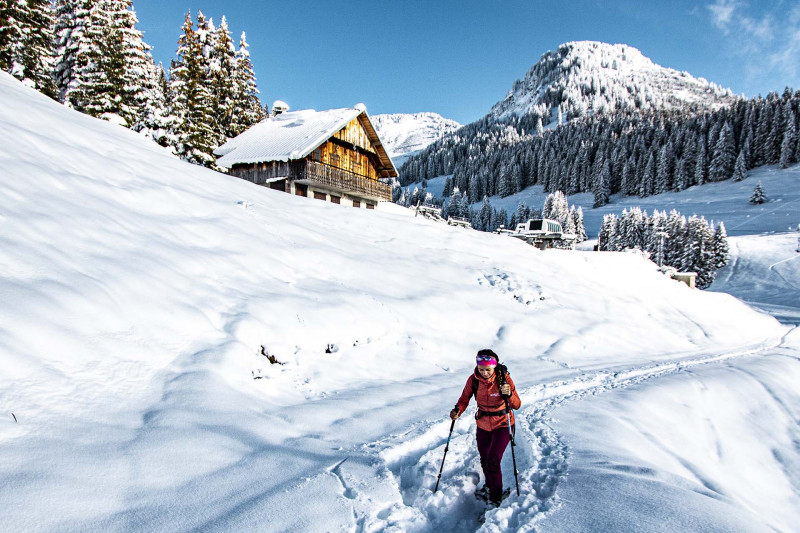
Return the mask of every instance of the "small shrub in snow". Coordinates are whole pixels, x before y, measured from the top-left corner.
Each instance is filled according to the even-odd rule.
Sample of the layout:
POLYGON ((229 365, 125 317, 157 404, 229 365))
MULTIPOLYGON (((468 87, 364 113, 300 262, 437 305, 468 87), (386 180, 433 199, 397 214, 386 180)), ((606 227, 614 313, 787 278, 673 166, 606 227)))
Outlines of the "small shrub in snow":
POLYGON ((266 348, 262 345, 261 346, 261 354, 267 358, 269 360, 270 364, 275 364, 282 365, 286 363, 281 362, 273 355, 268 352, 266 348))

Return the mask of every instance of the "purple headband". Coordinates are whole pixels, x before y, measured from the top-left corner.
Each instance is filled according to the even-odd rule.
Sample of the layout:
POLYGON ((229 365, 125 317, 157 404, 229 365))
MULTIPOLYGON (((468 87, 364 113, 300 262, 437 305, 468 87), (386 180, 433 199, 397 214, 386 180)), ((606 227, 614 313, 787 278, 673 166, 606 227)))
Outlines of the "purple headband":
POLYGON ((476 355, 476 362, 478 366, 489 367, 497 367, 497 358, 487 355, 476 355))

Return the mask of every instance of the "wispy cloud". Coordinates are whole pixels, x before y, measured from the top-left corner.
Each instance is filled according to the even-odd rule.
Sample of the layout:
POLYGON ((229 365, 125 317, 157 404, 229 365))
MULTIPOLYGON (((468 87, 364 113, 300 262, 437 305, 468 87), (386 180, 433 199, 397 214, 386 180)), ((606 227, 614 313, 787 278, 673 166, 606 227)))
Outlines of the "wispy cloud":
POLYGON ((746 75, 751 79, 762 78, 774 79, 782 84, 797 85, 800 80, 800 4, 795 0, 791 2, 784 0, 758 0, 751 4, 741 0, 718 0, 706 6, 711 23, 721 31, 730 49, 743 60, 746 75))
POLYGON ((733 0, 718 0, 713 4, 707 6, 714 24, 725 33, 728 34, 730 30, 729 26, 735 10, 737 2, 733 0))

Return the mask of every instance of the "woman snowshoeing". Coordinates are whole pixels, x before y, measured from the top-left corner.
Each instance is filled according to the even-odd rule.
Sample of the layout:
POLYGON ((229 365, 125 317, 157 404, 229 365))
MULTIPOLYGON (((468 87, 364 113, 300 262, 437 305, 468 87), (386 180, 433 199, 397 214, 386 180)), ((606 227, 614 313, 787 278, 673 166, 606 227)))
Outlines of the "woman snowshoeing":
POLYGON ((451 419, 455 420, 463 414, 470 401, 470 396, 475 396, 478 409, 476 414, 477 430, 476 439, 485 481, 485 489, 488 489, 488 499, 498 505, 503 497, 503 486, 501 466, 502 457, 510 441, 515 424, 512 410, 520 408, 521 402, 510 377, 501 364, 503 375, 498 370, 498 357, 491 349, 484 349, 479 351, 476 357, 476 368, 470 376, 456 405, 450 413, 451 419))

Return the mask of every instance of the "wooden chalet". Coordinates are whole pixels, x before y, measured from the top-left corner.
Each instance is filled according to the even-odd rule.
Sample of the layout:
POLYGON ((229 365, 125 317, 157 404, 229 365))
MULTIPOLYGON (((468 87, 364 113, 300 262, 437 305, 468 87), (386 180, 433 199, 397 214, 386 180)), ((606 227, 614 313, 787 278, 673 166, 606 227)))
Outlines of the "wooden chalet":
POLYGON ((365 107, 361 103, 355 107, 323 111, 305 110, 275 114, 260 122, 216 149, 217 165, 227 169, 231 175, 262 185, 289 193, 362 208, 374 208, 377 201, 391 201, 391 186, 386 182, 398 174, 367 114, 365 107))

